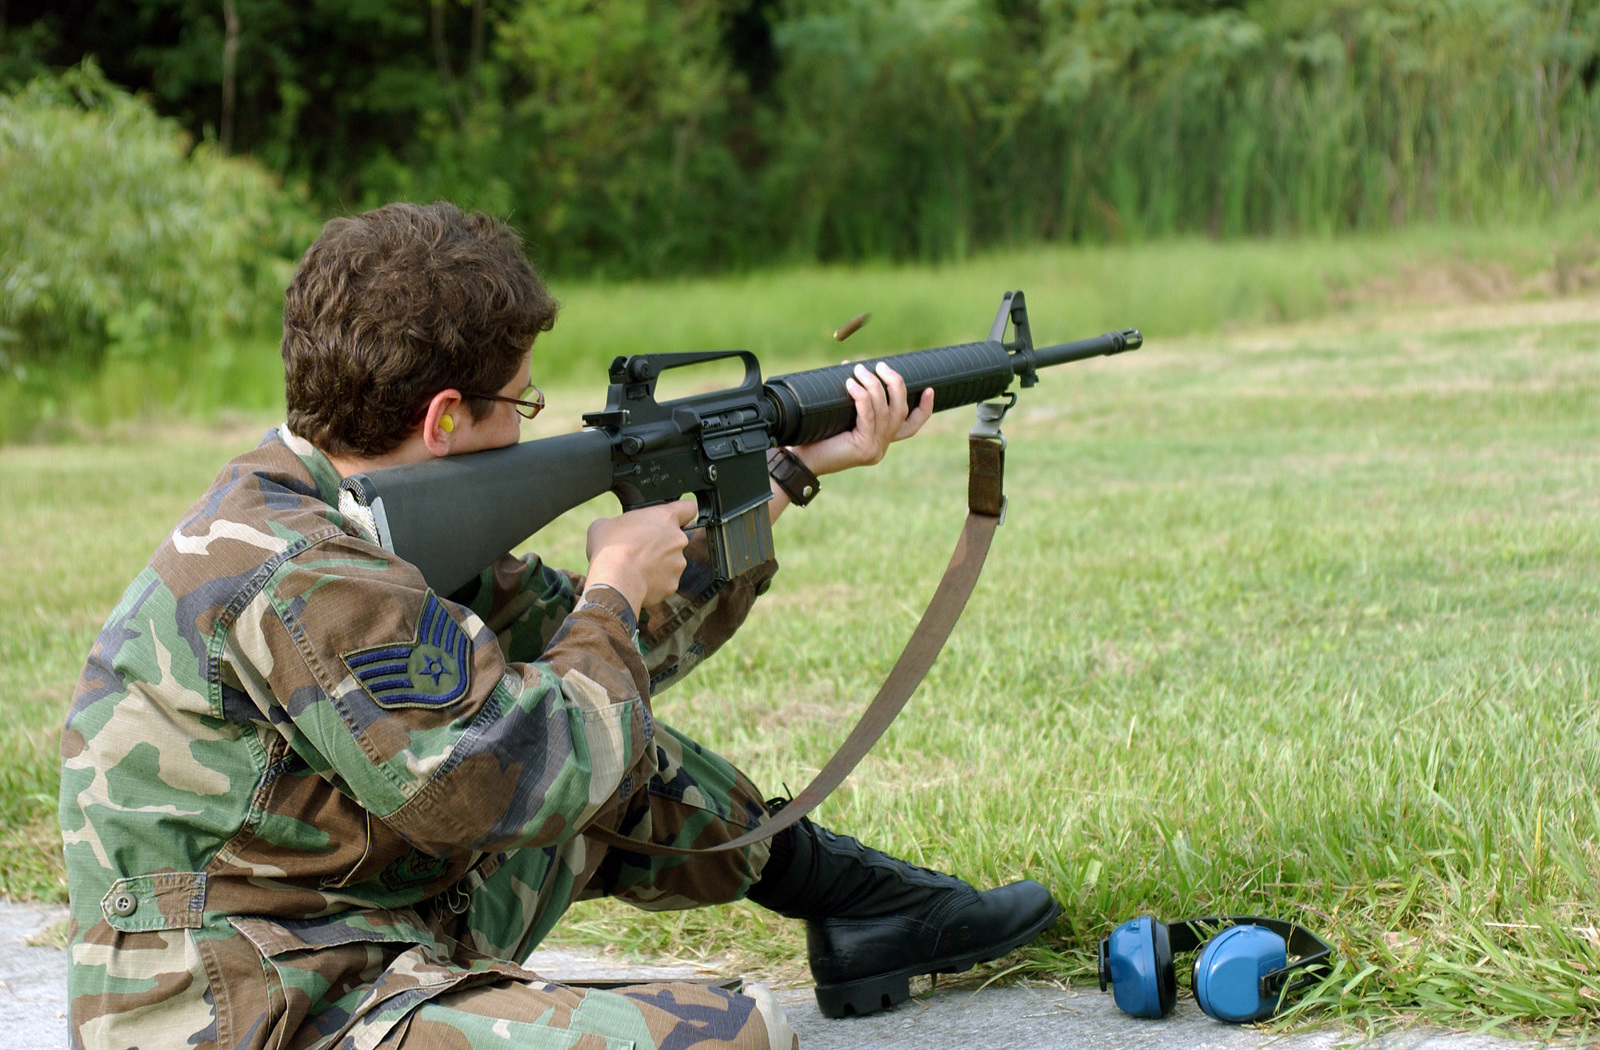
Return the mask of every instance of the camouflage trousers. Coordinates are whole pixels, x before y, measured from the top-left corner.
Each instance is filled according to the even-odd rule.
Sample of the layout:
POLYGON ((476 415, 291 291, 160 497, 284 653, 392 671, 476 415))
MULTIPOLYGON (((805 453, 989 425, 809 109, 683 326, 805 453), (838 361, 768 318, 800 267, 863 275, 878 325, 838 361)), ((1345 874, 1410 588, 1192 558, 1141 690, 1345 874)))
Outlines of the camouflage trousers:
MULTIPOLYGON (((502 979, 449 991, 411 1009, 378 1045, 385 1048, 448 1050, 488 1047, 631 1047, 643 1050, 738 1048, 790 1050, 799 1043, 772 994, 757 984, 739 994, 701 984, 667 983, 608 990, 576 988, 540 981, 502 979)), ((511 853, 496 869, 473 875, 446 906, 456 914, 454 935, 464 946, 488 956, 513 961, 525 959, 574 901, 608 895, 648 910, 680 909, 742 898, 767 861, 767 845, 694 857, 636 854, 602 846, 580 834, 557 847, 511 853)), ((763 795, 727 761, 658 723, 655 740, 657 771, 601 822, 626 837, 685 846, 709 846, 743 833, 766 817, 763 795)))

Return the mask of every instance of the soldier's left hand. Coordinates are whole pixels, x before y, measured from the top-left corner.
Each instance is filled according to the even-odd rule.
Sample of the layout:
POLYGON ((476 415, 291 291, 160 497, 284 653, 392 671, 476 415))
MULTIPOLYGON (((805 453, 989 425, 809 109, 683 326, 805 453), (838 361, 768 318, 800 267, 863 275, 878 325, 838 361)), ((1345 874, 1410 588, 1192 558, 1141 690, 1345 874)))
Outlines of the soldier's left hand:
POLYGON ((915 435, 932 414, 934 393, 931 389, 924 391, 918 405, 908 410, 906 386, 903 377, 881 361, 872 369, 858 362, 845 386, 856 406, 856 426, 850 431, 794 448, 795 454, 818 476, 859 466, 876 464, 881 461, 892 443, 915 435))

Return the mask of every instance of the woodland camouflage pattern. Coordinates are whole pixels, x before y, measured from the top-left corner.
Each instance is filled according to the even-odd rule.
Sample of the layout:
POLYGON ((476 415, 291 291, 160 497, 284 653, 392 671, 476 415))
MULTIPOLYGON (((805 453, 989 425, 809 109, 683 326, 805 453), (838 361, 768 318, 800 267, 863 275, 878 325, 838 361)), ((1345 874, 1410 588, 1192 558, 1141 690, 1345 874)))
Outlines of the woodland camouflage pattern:
POLYGON ((637 622, 622 595, 603 587, 581 602, 582 579, 529 560, 506 558, 450 601, 431 593, 415 569, 379 548, 356 516, 339 510, 337 473, 318 451, 281 429, 229 464, 156 553, 111 614, 84 667, 63 733, 61 815, 72 908, 69 983, 72 1043, 81 1048, 479 1046, 788 1047, 795 1041, 771 1000, 685 984, 590 992, 551 984, 517 965, 577 898, 607 893, 653 909, 738 899, 766 863, 766 845, 686 861, 606 850, 580 833, 591 825, 678 845, 712 845, 765 819, 761 793, 728 763, 654 721, 648 699, 716 649, 738 627, 775 564, 710 594, 709 575, 693 559, 679 594, 637 622))

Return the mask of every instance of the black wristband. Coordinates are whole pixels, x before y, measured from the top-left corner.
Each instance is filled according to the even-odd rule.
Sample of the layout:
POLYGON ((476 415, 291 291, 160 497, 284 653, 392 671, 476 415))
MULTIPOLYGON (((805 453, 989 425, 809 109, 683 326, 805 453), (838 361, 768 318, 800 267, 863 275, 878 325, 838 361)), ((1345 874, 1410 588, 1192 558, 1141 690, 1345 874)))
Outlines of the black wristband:
POLYGON ((802 507, 808 505, 820 490, 820 483, 816 475, 790 450, 784 447, 775 447, 768 450, 767 459, 769 474, 793 504, 802 507))

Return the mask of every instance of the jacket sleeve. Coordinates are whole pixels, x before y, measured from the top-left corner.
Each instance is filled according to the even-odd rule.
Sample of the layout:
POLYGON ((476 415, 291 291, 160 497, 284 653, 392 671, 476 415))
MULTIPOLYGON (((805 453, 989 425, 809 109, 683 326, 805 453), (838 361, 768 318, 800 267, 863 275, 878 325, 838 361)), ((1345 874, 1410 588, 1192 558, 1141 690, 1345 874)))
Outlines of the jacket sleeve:
POLYGON ((606 587, 574 605, 551 630, 539 661, 508 663, 493 629, 472 610, 434 595, 413 567, 354 537, 341 536, 315 546, 281 565, 233 623, 224 653, 249 693, 311 765, 421 849, 435 854, 463 847, 483 851, 550 844, 568 838, 620 798, 651 763, 648 677, 636 644, 634 615, 622 595, 606 587))

